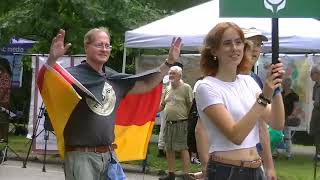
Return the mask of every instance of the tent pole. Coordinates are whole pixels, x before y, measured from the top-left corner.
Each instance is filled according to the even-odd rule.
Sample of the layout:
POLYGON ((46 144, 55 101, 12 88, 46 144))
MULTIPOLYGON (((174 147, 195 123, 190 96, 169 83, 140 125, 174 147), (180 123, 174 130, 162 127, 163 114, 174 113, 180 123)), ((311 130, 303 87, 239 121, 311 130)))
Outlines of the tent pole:
POLYGON ((141 52, 139 48, 138 50, 138 54, 139 55, 135 56, 135 71, 136 73, 140 73, 141 71, 139 68, 141 60, 141 52), (138 70, 140 71, 137 71, 138 70))
POLYGON ((123 58, 122 71, 122 73, 125 73, 126 59, 126 49, 124 46, 123 58))

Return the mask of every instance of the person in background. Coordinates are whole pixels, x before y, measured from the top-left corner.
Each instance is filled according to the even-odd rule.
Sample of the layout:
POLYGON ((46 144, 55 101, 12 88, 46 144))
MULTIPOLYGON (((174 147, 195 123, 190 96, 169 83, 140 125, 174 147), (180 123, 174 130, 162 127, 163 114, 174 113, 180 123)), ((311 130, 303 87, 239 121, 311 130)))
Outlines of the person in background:
MULTIPOLYGON (((268 38, 259 31, 255 29, 243 29, 247 44, 248 42, 247 55, 252 58, 248 58, 247 65, 244 65, 245 69, 239 72, 242 74, 248 74, 254 79, 261 89, 263 89, 263 83, 259 76, 251 71, 258 60, 262 51, 263 42, 268 41, 268 38)), ((263 161, 263 166, 266 178, 269 180, 275 180, 277 179, 273 161, 271 149, 270 144, 270 140, 268 126, 266 122, 260 120, 259 129, 259 135, 260 140, 257 146, 258 151, 263 161)), ((274 91, 273 98, 278 99, 277 101, 281 101, 282 98, 279 87, 274 91)), ((275 129, 282 130, 282 127, 272 126, 275 129)))
MULTIPOLYGON (((196 103, 195 99, 193 99, 192 105, 190 110, 188 120, 189 118, 188 125, 188 143, 190 158, 191 163, 201 165, 201 163, 199 159, 198 158, 199 155, 197 147, 197 142, 196 135, 195 130, 196 132, 196 126, 198 122, 199 115, 197 110, 196 103)), ((198 80, 203 78, 201 77, 198 80)))
POLYGON ((12 77, 10 65, 7 59, 1 58, 0 56, 0 143, 4 142, 7 140, 9 127, 9 117, 6 111, 10 110, 9 109, 10 102, 11 88, 11 75, 12 77))
MULTIPOLYGON (((11 88, 11 80, 12 74, 10 64, 7 59, 0 57, 0 143, 7 143, 8 141, 9 121, 9 117, 8 113, 10 104, 11 88)), ((5 155, 2 149, 0 149, 0 163, 2 160, 6 161, 8 159, 5 157, 3 160, 3 155, 4 157, 5 155)))
POLYGON ((314 138, 314 143, 316 148, 315 159, 316 161, 320 161, 320 64, 314 64, 311 70, 311 78, 315 83, 313 89, 312 99, 313 101, 313 107, 310 124, 310 136, 311 134, 314 138))
POLYGON ((160 177, 159 180, 175 180, 175 152, 180 152, 182 160, 183 168, 183 179, 187 180, 193 179, 189 174, 189 170, 190 160, 187 143, 188 120, 188 116, 192 103, 193 97, 192 88, 187 84, 182 81, 182 68, 178 66, 172 66, 169 71, 169 76, 170 84, 165 91, 163 100, 161 102, 159 109, 159 111, 164 111, 164 115, 166 122, 164 133, 164 138, 166 149, 166 153, 168 165, 168 176, 160 177))
MULTIPOLYGON (((165 118, 163 112, 160 112, 160 130, 158 138, 158 148, 157 157, 166 157, 165 149, 164 134, 165 122, 166 124, 165 118)), ((166 75, 163 80, 163 87, 161 99, 165 98, 163 97, 165 90, 170 83, 169 79, 169 75, 166 75)), ((183 71, 183 64, 179 62, 175 62, 174 65, 175 66, 179 66, 183 71)))
MULTIPOLYGON (((165 126, 166 123, 165 122, 164 113, 162 112, 158 112, 158 113, 160 117, 160 127, 158 139, 158 146, 157 157, 166 157, 165 148, 164 135, 163 133, 165 126)), ((169 77, 170 76, 166 75, 163 80, 162 92, 161 99, 165 98, 164 97, 164 93, 166 88, 170 83, 169 82, 169 77)))
POLYGON ((248 59, 244 52, 245 40, 243 32, 236 24, 229 22, 223 22, 217 24, 206 36, 201 54, 200 68, 205 76, 203 80, 199 81, 197 86, 195 95, 199 114, 208 135, 209 149, 209 159, 207 169, 207 175, 208 179, 234 179, 239 180, 244 179, 248 180, 252 179, 264 179, 265 177, 261 168, 262 162, 255 145, 259 142, 259 125, 261 121, 265 121, 277 127, 283 127, 284 121, 284 113, 282 99, 273 97, 274 89, 280 87, 284 73, 283 64, 279 63, 270 65, 267 78, 262 91, 253 78, 247 75, 240 75, 239 70, 248 59))
POLYGON ((195 133, 195 128, 198 120, 198 116, 196 106, 195 100, 193 100, 193 101, 189 115, 188 122, 188 135, 187 139, 189 151, 190 157, 190 161, 192 164, 196 164, 201 165, 201 163, 199 159, 198 158, 198 153, 196 140, 195 133))
MULTIPOLYGON (((299 111, 298 112, 299 102, 299 96, 294 91, 291 87, 292 83, 292 80, 289 78, 285 78, 282 84, 282 89, 283 89, 282 93, 285 111, 285 116, 286 122, 292 117, 296 117, 299 111)), ((288 159, 292 159, 292 150, 291 152, 292 145, 291 130, 292 128, 286 123, 285 123, 285 127, 283 131, 284 133, 284 140, 286 152, 286 158, 288 159)))

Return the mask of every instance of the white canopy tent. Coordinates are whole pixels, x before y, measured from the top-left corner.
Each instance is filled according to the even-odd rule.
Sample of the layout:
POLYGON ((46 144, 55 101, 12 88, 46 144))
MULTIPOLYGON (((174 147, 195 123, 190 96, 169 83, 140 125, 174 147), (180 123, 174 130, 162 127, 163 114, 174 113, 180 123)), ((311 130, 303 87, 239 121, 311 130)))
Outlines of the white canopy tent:
MULTIPOLYGON (((217 23, 227 21, 234 22, 242 28, 255 28, 261 31, 271 40, 271 18, 219 18, 219 0, 213 0, 206 3, 193 7, 143 26, 125 33, 125 52, 126 54, 126 48, 138 48, 142 49, 157 48, 169 48, 169 46, 173 37, 178 36, 182 38, 184 46, 183 47, 184 50, 198 50, 201 46, 205 36, 217 23)), ((287 53, 311 53, 320 52, 320 21, 310 18, 279 18, 279 34, 280 52, 287 53)), ((270 41, 264 45, 264 52, 271 52, 271 43, 270 41)), ((124 55, 124 64, 125 66, 125 54, 124 55)))

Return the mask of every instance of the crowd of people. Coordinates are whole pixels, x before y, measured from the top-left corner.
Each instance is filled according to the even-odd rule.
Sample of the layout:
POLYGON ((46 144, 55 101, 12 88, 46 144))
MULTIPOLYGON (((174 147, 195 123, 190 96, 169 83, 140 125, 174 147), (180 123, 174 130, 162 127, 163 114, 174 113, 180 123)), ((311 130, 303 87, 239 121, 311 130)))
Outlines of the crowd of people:
MULTIPOLYGON (((261 80, 252 70, 259 57, 262 50, 263 42, 269 41, 262 33, 254 29, 242 29, 234 23, 228 22, 221 22, 211 29, 206 36, 201 50, 199 78, 193 88, 183 81, 183 64, 177 62, 180 55, 183 39, 179 38, 173 38, 167 59, 156 69, 142 78, 130 78, 126 80, 113 79, 109 78, 111 69, 105 67, 111 52, 110 36, 106 28, 96 28, 89 31, 84 38, 84 47, 86 54, 86 61, 77 66, 67 69, 82 85, 95 95, 103 105, 95 106, 90 98, 84 95, 82 99, 71 116, 64 133, 66 151, 65 156, 65 167, 66 179, 71 180, 92 179, 114 179, 109 171, 114 171, 110 166, 112 160, 117 161, 113 145, 114 139, 115 113, 119 105, 120 100, 129 94, 137 94, 147 92, 163 81, 166 74, 168 78, 164 84, 159 111, 161 115, 161 127, 158 146, 159 150, 158 156, 166 156, 168 167, 168 174, 159 180, 175 180, 175 168, 176 152, 180 152, 183 166, 183 179, 198 179, 222 180, 226 179, 249 180, 277 179, 272 157, 268 127, 279 130, 285 129, 286 135, 285 140, 290 148, 291 142, 290 127, 284 122, 295 114, 298 107, 299 97, 291 88, 291 79, 284 79, 285 71, 281 59, 276 63, 268 66, 266 79, 261 80), (202 171, 194 175, 189 173, 190 162, 201 165, 202 171), (86 131, 86 136, 81 132, 86 131)), ((313 92, 314 107, 311 121, 317 149, 317 154, 320 158, 319 122, 320 84, 320 66, 315 66, 311 72, 311 77, 315 84, 313 92)), ((47 63, 50 66, 55 66, 57 60, 66 53, 71 44, 64 42, 65 32, 62 30, 53 38, 47 63)), ((286 152, 291 158, 291 151, 289 147, 286 152)))

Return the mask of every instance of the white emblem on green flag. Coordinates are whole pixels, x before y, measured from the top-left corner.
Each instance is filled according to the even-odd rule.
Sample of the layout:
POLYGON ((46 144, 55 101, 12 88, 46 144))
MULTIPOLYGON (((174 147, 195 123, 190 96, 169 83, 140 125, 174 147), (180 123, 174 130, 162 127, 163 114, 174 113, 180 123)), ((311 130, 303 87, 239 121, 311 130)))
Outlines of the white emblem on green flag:
POLYGON ((280 10, 284 8, 286 4, 286 0, 264 0, 264 4, 265 8, 271 10, 271 12, 276 13, 280 10))

